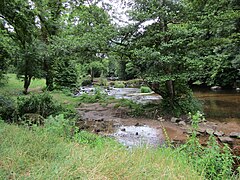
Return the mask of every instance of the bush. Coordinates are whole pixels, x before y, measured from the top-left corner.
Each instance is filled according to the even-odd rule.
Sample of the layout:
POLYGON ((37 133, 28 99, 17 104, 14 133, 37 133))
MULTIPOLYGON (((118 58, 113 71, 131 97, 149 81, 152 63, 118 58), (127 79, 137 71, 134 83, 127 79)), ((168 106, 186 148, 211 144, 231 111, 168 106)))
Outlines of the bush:
POLYGON ((99 83, 102 87, 103 86, 107 87, 108 85, 108 83, 107 78, 102 74, 104 73, 102 73, 99 79, 99 83))
POLYGON ((47 93, 43 93, 43 94, 32 95, 29 97, 19 97, 17 101, 17 112, 20 117, 22 117, 24 114, 29 113, 38 114, 44 117, 45 118, 49 116, 49 115, 53 115, 62 110, 62 107, 54 102, 52 97, 51 95, 47 93))
POLYGON ((75 122, 70 120, 70 119, 65 118, 63 114, 58 114, 60 115, 54 116, 56 117, 50 116, 46 119, 45 118, 44 129, 45 131, 53 134, 57 136, 70 138, 71 137, 74 135, 75 131, 75 122))
POLYGON ((143 93, 149 93, 153 91, 149 88, 150 87, 145 86, 141 86, 140 90, 142 94, 143 93))
POLYGON ((77 79, 77 71, 75 67, 69 60, 64 60, 64 59, 58 63, 55 69, 55 76, 54 81, 58 89, 59 88, 74 88, 76 87, 77 79))
POLYGON ((85 86, 92 85, 92 81, 88 79, 84 79, 86 80, 82 80, 84 81, 80 84, 83 86, 85 86))
POLYGON ((191 94, 186 94, 185 97, 175 97, 173 101, 168 98, 163 98, 161 102, 161 106, 162 112, 166 113, 167 114, 171 114, 177 117, 178 117, 181 115, 185 115, 189 113, 195 114, 197 112, 202 110, 202 104, 191 94), (170 103, 171 101, 172 103, 172 104, 170 103))
POLYGON ((117 80, 114 84, 114 87, 117 88, 125 88, 125 86, 123 82, 118 82, 117 80))
POLYGON ((208 146, 206 147, 201 146, 197 137, 197 133, 198 124, 201 120, 202 115, 199 112, 192 116, 192 123, 194 131, 192 135, 189 139, 186 144, 185 144, 180 148, 189 158, 189 162, 192 163, 197 171, 205 176, 206 179, 228 179, 233 176, 233 172, 232 169, 234 161, 229 147, 226 145, 222 148, 219 146, 215 138, 216 137, 210 136, 208 143, 208 146))
POLYGON ((10 99, 12 98, 6 97, 1 95, 0 98, 0 118, 1 118, 7 122, 12 122, 14 117, 15 112, 15 108, 16 108, 14 100, 10 99))
POLYGON ((124 107, 126 107, 130 109, 129 115, 130 114, 132 116, 136 117, 141 116, 145 113, 143 105, 139 104, 136 103, 130 100, 124 99, 120 99, 118 103, 115 106, 115 108, 118 108, 119 106, 124 107))

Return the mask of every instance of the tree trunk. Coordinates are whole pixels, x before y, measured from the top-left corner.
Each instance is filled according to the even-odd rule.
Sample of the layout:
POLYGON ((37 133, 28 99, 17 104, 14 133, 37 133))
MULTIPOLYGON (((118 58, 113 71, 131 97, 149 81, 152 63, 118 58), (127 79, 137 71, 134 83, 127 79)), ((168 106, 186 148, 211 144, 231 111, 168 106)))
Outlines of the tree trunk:
POLYGON ((49 62, 46 61, 48 60, 44 60, 44 69, 46 73, 46 85, 48 90, 51 91, 53 90, 53 74, 51 68, 51 66, 49 62))
POLYGON ((90 70, 91 72, 90 71, 91 75, 91 81, 93 84, 94 76, 94 72, 92 66, 90 70))
POLYGON ((166 86, 168 97, 170 98, 170 102, 169 102, 172 108, 173 106, 173 104, 175 96, 174 84, 172 80, 168 80, 167 82, 166 80, 166 86))
POLYGON ((125 60, 124 61, 123 57, 122 55, 120 62, 119 60, 119 67, 120 65, 119 70, 120 68, 119 74, 119 78, 122 80, 127 80, 126 68, 126 64, 127 64, 125 60))
POLYGON ((23 92, 25 95, 28 94, 28 89, 30 85, 32 77, 32 76, 25 74, 24 81, 24 91, 23 92))

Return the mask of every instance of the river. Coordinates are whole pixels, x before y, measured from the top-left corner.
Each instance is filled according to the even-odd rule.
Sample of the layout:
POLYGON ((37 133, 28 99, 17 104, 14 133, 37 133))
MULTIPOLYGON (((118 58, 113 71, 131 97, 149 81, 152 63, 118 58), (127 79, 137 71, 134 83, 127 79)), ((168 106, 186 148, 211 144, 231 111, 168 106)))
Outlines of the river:
POLYGON ((207 119, 207 120, 214 121, 227 122, 232 121, 236 122, 240 124, 240 92, 238 92, 234 90, 222 90, 214 91, 207 89, 194 89, 194 93, 195 97, 196 97, 203 102, 204 112, 207 119))

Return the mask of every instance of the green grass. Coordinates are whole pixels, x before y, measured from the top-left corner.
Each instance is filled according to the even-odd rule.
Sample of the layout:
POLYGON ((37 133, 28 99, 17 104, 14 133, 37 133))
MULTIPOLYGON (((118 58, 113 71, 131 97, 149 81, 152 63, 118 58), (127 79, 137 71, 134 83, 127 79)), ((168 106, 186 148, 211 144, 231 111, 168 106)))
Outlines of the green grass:
MULTIPOLYGON (((43 131, 30 131, 25 128, 7 124, 0 122, 0 179, 172 179, 201 179, 193 169, 191 165, 187 162, 187 158, 183 155, 174 150, 169 148, 157 149, 149 149, 143 148, 130 151, 110 141, 106 141, 100 146, 92 146, 88 143, 81 143, 71 142, 68 140, 43 131)), ((88 133, 81 135, 87 137, 88 133)))
MULTIPOLYGON (((7 83, 0 87, 0 94, 3 95, 8 96, 14 99, 17 99, 17 97, 22 96, 27 96, 23 94, 23 86, 24 82, 22 80, 18 79, 17 78, 15 74, 8 74, 7 76, 8 78, 7 83)), ((53 97, 55 101, 59 102, 59 103, 68 108, 73 108, 77 106, 79 102, 79 98, 77 97, 70 96, 69 93, 60 91, 53 91, 49 93, 53 96, 53 97)), ((43 89, 46 87, 44 79, 33 79, 30 85, 29 90, 29 95, 35 93, 42 93, 42 89, 43 89)))
POLYGON ((143 93, 149 93, 153 91, 149 88, 150 87, 145 86, 141 86, 140 90, 142 94, 143 93))
MULTIPOLYGON (((14 97, 18 96, 23 94, 23 86, 24 82, 20 79, 17 78, 15 74, 7 74, 7 83, 0 87, 0 93, 6 95, 8 95, 14 97)), ((43 79, 33 79, 31 82, 30 86, 29 88, 30 92, 38 92, 42 90, 43 87, 44 89, 45 84, 45 80, 43 79)))

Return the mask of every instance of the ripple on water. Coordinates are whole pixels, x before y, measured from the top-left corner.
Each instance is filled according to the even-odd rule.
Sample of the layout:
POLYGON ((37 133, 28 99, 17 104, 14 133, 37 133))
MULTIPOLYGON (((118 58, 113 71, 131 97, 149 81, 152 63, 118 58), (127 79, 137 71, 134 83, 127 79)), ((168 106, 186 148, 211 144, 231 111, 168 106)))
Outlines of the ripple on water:
POLYGON ((122 126, 117 129, 117 130, 113 135, 119 142, 126 146, 130 148, 135 147, 148 146, 153 147, 157 147, 163 144, 163 138, 161 138, 161 134, 155 129, 148 126, 122 126))

